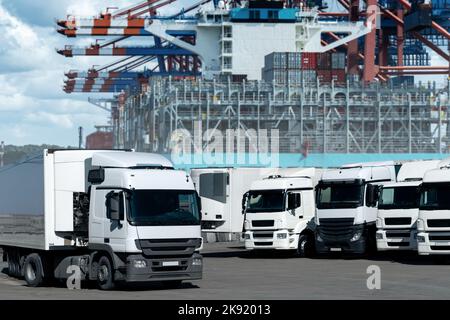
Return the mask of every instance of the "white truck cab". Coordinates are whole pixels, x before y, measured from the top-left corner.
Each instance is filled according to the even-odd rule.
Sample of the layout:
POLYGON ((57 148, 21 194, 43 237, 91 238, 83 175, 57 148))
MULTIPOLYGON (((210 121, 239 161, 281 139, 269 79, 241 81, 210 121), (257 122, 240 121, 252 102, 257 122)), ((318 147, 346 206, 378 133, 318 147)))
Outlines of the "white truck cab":
POLYGON ((448 160, 443 160, 437 169, 431 170, 425 173, 421 188, 419 212, 417 223, 418 235, 417 233, 418 253, 421 255, 450 255, 450 164, 448 160))
POLYGON ((377 162, 361 163, 345 165, 338 169, 325 170, 316 188, 316 248, 318 253, 325 253, 331 251, 342 251, 361 254, 365 253, 367 249, 374 250, 376 246, 375 234, 376 230, 378 187, 384 184, 395 181, 397 164, 392 161, 386 162, 377 162))
POLYGON ((419 188, 422 183, 423 177, 427 171, 437 168, 440 160, 428 160, 424 161, 414 161, 404 163, 400 169, 397 176, 397 182, 384 184, 380 191, 378 206, 377 231, 376 235, 377 241, 377 248, 379 251, 392 250, 417 250, 417 240, 416 242, 417 231, 416 224, 419 212, 420 193, 419 188))
POLYGON ((244 229, 245 229, 244 238, 246 250, 261 249, 296 250, 300 256, 311 256, 314 252, 314 215, 315 211, 314 190, 314 169, 310 169, 310 175, 289 177, 281 176, 271 176, 265 179, 254 182, 243 200, 243 208, 245 216, 244 229))

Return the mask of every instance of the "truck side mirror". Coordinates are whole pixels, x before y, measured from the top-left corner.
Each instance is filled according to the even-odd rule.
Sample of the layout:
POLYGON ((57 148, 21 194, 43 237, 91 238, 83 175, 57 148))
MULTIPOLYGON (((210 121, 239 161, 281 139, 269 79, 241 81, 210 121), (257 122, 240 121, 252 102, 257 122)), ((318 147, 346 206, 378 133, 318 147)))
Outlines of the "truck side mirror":
POLYGON ((118 193, 113 191, 112 191, 107 194, 106 198, 107 218, 114 221, 119 221, 124 219, 124 215, 123 192, 118 193))
POLYGON ((89 171, 88 176, 88 182, 92 184, 99 184, 103 182, 105 178, 105 173, 103 168, 98 168, 100 169, 93 169, 89 171))
POLYGON ((249 195, 249 192, 245 192, 247 193, 244 193, 242 200, 242 214, 246 214, 245 213, 246 208, 249 195))

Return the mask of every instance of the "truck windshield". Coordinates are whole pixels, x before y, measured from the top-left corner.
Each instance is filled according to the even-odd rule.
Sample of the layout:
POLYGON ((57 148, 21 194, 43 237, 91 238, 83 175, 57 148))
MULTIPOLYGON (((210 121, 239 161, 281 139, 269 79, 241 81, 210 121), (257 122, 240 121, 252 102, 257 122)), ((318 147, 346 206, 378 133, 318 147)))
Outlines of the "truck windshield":
POLYGON ((317 208, 320 209, 345 208, 355 208, 363 205, 363 197, 364 185, 359 184, 339 183, 333 184, 322 184, 317 187, 317 208))
POLYGON ((195 191, 189 190, 131 190, 129 194, 129 220, 132 225, 144 225, 148 226, 167 225, 196 225, 200 224, 200 217, 198 208, 197 199, 195 191))
POLYGON ((390 187, 382 188, 380 195, 378 206, 379 209, 404 209, 419 208, 419 195, 417 186, 404 186, 402 187, 390 187))
POLYGON ((420 210, 450 210, 450 184, 444 184, 436 183, 434 184, 426 184, 422 185, 421 189, 420 204, 420 210))
POLYGON ((250 191, 247 204, 247 212, 277 212, 284 211, 284 190, 259 190, 257 191, 250 191))

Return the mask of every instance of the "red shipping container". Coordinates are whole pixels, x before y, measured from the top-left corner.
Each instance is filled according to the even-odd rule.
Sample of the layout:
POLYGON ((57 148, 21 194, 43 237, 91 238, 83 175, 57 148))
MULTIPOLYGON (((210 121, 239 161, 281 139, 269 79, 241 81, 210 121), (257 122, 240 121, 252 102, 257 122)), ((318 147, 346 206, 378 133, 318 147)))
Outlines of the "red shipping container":
POLYGON ((113 132, 108 132, 98 131, 91 134, 86 137, 86 149, 112 149, 113 147, 113 132))
POLYGON ((330 70, 317 70, 317 76, 319 80, 320 83, 330 83, 332 78, 332 74, 330 70))
POLYGON ((334 80, 335 83, 345 83, 346 81, 346 74, 345 69, 333 69, 332 72, 331 79, 334 80))
POLYGON ((302 54, 302 69, 307 70, 315 70, 317 67, 317 53, 305 52, 303 53, 302 54))

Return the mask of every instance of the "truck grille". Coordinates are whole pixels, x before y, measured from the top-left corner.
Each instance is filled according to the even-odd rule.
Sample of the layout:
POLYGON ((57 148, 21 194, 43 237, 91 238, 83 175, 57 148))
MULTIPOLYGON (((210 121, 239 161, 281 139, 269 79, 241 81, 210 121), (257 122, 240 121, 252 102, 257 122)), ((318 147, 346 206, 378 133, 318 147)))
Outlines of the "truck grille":
POLYGON ((431 250, 450 250, 450 246, 430 246, 431 250))
POLYGON ((388 225, 407 225, 411 224, 411 220, 413 220, 409 217, 405 217, 407 218, 399 217, 401 218, 385 218, 385 224, 388 225))
POLYGON ((438 240, 445 241, 450 241, 450 235, 434 235, 430 234, 429 236, 429 240, 434 241, 440 241, 438 240))
POLYGON ((137 248, 142 250, 144 256, 150 256, 154 258, 159 256, 184 257, 191 256, 194 252, 196 248, 200 247, 201 243, 201 238, 195 238, 193 239, 142 239, 136 240, 136 244, 137 248))
POLYGON ((274 225, 274 220, 253 220, 252 222, 252 226, 255 227, 273 227, 274 225))
POLYGON ((273 233, 254 233, 253 236, 253 238, 273 238, 273 233))
POLYGON ((410 237, 410 233, 408 232, 386 232, 386 237, 391 238, 402 238, 406 237, 408 238, 410 237))
POLYGON ((273 243, 274 242, 255 242, 255 246, 271 246, 273 243))
POLYGON ((388 242, 388 244, 387 242, 388 246, 393 246, 404 247, 409 246, 409 242, 388 242))
POLYGON ((428 222, 427 223, 428 227, 450 227, 450 220, 448 219, 430 219, 426 221, 428 222))
POLYGON ((320 226, 320 232, 322 236, 329 237, 334 237, 351 236, 353 231, 352 229, 354 221, 354 218, 324 218, 319 220, 320 226))

